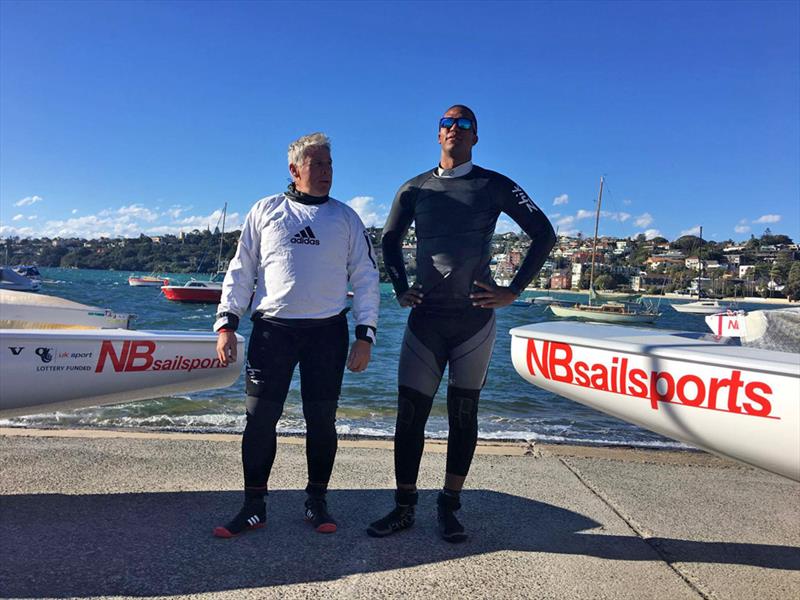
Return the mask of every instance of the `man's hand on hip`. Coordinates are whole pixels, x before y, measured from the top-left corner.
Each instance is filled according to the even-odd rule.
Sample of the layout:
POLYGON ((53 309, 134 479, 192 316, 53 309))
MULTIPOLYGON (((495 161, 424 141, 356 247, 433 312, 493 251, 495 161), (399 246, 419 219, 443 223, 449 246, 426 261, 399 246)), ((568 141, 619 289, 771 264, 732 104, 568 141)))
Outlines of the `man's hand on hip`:
POLYGON ((355 340, 351 347, 346 365, 349 370, 353 372, 363 372, 367 367, 371 357, 371 344, 364 340, 355 340))
POLYGON ((219 331, 216 348, 217 356, 221 363, 226 366, 230 363, 237 361, 237 340, 235 332, 229 331, 219 331))
POLYGON ((423 294, 421 290, 422 284, 416 283, 397 298, 401 307, 414 307, 422 303, 423 298, 423 294))
POLYGON ((470 297, 473 301, 473 306, 490 309, 499 308, 509 305, 519 296, 508 287, 501 286, 491 283, 490 284, 474 281, 474 284, 484 290, 470 294, 470 297))

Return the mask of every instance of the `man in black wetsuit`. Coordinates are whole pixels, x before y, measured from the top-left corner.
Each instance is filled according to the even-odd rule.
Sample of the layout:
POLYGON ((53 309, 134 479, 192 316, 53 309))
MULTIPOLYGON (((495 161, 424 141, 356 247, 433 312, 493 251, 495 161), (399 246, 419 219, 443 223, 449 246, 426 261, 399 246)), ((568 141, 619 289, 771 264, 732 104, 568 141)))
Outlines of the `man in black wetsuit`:
POLYGON ((440 535, 448 542, 463 542, 467 536, 455 513, 460 507, 460 495, 477 443, 477 408, 495 340, 495 309, 511 304, 537 274, 557 240, 549 220, 518 185, 501 174, 471 164, 472 148, 478 141, 476 116, 467 106, 454 105, 440 118, 438 140, 441 147, 440 165, 406 182, 398 191, 383 231, 383 257, 401 307, 412 307, 401 350, 398 379, 399 391, 395 443, 396 506, 387 516, 371 524, 366 532, 378 538, 413 526, 417 496, 416 484, 424 443, 424 430, 445 366, 449 365, 447 400, 449 430, 445 482, 437 500, 440 535), (501 212, 508 214, 533 240, 516 276, 508 287, 495 285, 489 269, 495 224, 501 212), (401 248, 402 239, 414 221, 417 240, 417 282, 409 288, 401 248))

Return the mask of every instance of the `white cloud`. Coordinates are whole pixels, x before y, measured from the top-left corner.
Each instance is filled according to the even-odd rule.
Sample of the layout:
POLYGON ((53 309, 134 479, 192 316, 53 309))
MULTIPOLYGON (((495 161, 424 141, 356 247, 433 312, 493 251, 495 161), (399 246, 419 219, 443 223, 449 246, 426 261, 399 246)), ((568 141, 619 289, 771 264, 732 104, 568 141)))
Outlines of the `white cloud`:
POLYGON ((587 218, 592 217, 596 214, 594 213, 596 212, 583 209, 579 209, 579 210, 576 215, 575 218, 579 220, 587 218))
POLYGON ((117 214, 124 217, 139 219, 149 222, 153 222, 159 219, 159 214, 144 207, 137 204, 127 206, 123 206, 117 210, 117 214))
POLYGON ((497 234, 508 233, 520 233, 520 227, 516 223, 509 219, 504 217, 500 217, 502 218, 498 219, 495 231, 497 234))
POLYGON ((624 222, 628 220, 631 216, 629 213, 623 212, 619 212, 618 214, 617 212, 617 217, 620 222, 624 222))
POLYGON ((653 223, 654 219, 651 214, 647 212, 635 217, 634 224, 637 227, 646 228, 653 223))
POLYGON ((170 209, 165 210, 163 214, 168 216, 173 219, 178 219, 182 213, 186 212, 192 207, 184 207, 177 205, 169 208, 170 209))
POLYGON ((379 227, 383 226, 386 216, 382 206, 379 205, 372 196, 356 196, 347 202, 347 205, 351 207, 359 216, 366 227, 379 227))
POLYGON ((35 235, 34 231, 29 227, 16 228, 10 226, 0 225, 0 237, 14 237, 16 236, 24 238, 27 237, 34 237, 35 235))
POLYGON ((632 203, 632 201, 628 199, 623 199, 623 204, 627 206, 631 205, 632 203))
MULTIPOLYGON (((216 210, 207 216, 190 216, 173 222, 173 226, 177 229, 183 228, 196 229, 206 229, 207 227, 213 229, 219 221, 221 228, 221 222, 222 210, 216 210)), ((238 223, 240 220, 240 215, 237 213, 228 213, 226 217, 226 230, 231 231, 231 223, 238 223)))
POLYGON ((753 221, 755 223, 777 223, 782 219, 782 215, 772 214, 766 214, 753 221))
POLYGON ((681 231, 680 236, 680 237, 690 235, 695 236, 699 236, 700 232, 700 226, 698 225, 689 229, 681 231))
POLYGON ((560 228, 558 235, 561 236, 575 237, 580 231, 579 229, 565 229, 561 230, 560 228))
POLYGON ((561 213, 552 213, 549 215, 549 219, 554 220, 552 219, 557 219, 561 217, 561 213))
POLYGON ((747 225, 736 225, 734 229, 735 232, 741 234, 748 233, 751 229, 751 227, 747 225))
POLYGON ((29 206, 39 202, 43 201, 43 198, 38 196, 28 196, 16 202, 13 206, 29 206))
POLYGON ((565 204, 569 203, 569 198, 567 194, 563 194, 554 198, 553 203, 554 206, 565 204))
MULTIPOLYGON (((137 237, 141 234, 152 235, 178 234, 182 231, 186 232, 196 229, 214 228, 216 224, 221 227, 221 210, 215 210, 209 215, 195 215, 187 214, 188 208, 174 206, 162 212, 139 204, 133 204, 115 208, 106 208, 94 214, 77 216, 78 209, 71 209, 69 218, 43 220, 36 215, 26 216, 22 214, 14 217, 12 221, 26 221, 37 224, 35 228, 29 227, 14 227, 4 226, 2 230, 7 235, 26 237, 76 237, 88 239, 103 237, 137 237), (180 215, 180 220, 174 217, 180 215)), ((228 212, 226 220, 226 231, 241 229, 243 218, 238 212, 228 212)))
POLYGON ((636 233, 633 237, 637 237, 639 235, 644 235, 647 240, 650 240, 656 237, 663 237, 661 233, 658 229, 651 228, 644 231, 636 233))
POLYGON ((575 217, 571 216, 565 216, 557 221, 556 224, 557 225, 561 227, 570 225, 574 223, 575 219, 575 217))

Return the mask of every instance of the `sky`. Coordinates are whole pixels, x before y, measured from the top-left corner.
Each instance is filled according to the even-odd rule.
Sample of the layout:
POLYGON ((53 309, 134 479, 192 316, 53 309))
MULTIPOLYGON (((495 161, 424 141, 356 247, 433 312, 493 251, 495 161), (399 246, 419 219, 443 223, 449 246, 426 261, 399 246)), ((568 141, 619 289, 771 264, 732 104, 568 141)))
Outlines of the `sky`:
MULTIPOLYGON (((605 177, 600 233, 624 237, 640 234, 673 238, 704 228, 704 238, 744 240, 769 228, 800 241, 800 1, 717 2, 130 2, 0 1, 0 237, 136 237, 215 227, 223 204, 228 203, 228 231, 237 227, 256 200, 283 191, 288 183, 287 145, 301 135, 321 130, 332 138, 334 167, 333 196, 355 208, 367 226, 382 226, 400 184, 438 163, 437 120, 448 107, 459 102, 474 109, 479 123, 473 162, 509 176, 528 193, 562 233, 591 235, 600 177, 605 177)), ((500 216, 498 232, 519 230, 508 217, 500 216)))

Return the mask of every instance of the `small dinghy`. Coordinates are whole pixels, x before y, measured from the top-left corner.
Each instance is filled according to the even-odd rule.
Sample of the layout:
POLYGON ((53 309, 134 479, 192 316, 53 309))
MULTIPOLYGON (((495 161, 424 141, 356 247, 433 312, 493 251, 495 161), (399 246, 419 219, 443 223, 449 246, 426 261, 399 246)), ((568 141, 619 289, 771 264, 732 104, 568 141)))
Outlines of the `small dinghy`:
MULTIPOLYGON (((800 353, 726 344, 709 334, 679 332, 593 323, 567 322, 548 322, 512 328, 511 358, 515 369, 527 381, 539 387, 666 436, 726 457, 800 481, 800 353)), ((799 330, 794 320, 793 337, 797 338, 799 330)))

